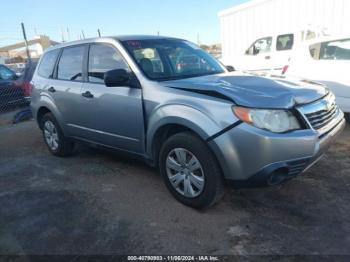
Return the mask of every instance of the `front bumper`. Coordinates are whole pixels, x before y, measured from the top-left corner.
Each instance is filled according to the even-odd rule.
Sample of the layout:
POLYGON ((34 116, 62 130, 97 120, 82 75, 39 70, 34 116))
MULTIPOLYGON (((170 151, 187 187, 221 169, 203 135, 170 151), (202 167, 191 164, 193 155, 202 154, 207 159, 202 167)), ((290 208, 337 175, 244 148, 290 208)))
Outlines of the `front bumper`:
POLYGON ((282 134, 277 134, 259 129, 244 123, 239 125, 213 140, 208 143, 216 155, 226 179, 233 181, 235 185, 246 187, 270 184, 278 184, 299 174, 307 169, 321 158, 324 153, 329 147, 334 139, 341 133, 345 126, 345 121, 343 117, 326 133, 321 135, 316 131, 311 129, 300 130, 282 134))

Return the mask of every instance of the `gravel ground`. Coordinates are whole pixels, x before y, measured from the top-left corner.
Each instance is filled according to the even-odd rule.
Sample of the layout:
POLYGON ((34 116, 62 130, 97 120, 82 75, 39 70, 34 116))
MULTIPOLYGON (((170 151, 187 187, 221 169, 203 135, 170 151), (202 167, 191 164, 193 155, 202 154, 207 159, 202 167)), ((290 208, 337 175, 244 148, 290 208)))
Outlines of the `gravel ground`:
POLYGON ((175 201, 167 191, 158 173, 139 161, 103 151, 80 146, 75 156, 63 159, 51 156, 48 152, 35 122, 29 121, 17 125, 0 127, 0 254, 72 254, 76 255, 107 254, 192 254, 277 255, 350 254, 350 128, 346 129, 324 158, 303 175, 280 187, 240 190, 229 188, 223 200, 215 206, 204 211, 199 211, 186 207, 175 201))

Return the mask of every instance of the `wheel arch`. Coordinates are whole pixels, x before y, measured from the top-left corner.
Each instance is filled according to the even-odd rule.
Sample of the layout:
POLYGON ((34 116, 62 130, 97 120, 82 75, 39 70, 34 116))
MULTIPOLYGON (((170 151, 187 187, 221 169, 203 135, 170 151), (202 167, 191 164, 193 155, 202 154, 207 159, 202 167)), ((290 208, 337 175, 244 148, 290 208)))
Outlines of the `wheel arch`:
POLYGON ((187 106, 177 105, 169 106, 161 108, 154 114, 150 118, 148 122, 148 126, 146 140, 146 153, 156 167, 158 164, 158 158, 160 149, 165 140, 174 134, 187 131, 192 133, 204 141, 214 134, 220 131, 221 129, 215 122, 199 110, 187 106))
MULTIPOLYGON (((40 103, 34 109, 32 106, 33 115, 35 118, 40 128, 42 128, 41 125, 41 120, 43 116, 47 113, 52 113, 53 115, 59 123, 63 123, 63 119, 55 104, 53 102, 49 97, 42 95, 40 99, 40 103)), ((64 132, 63 127, 65 125, 60 125, 62 129, 63 133, 64 132)))

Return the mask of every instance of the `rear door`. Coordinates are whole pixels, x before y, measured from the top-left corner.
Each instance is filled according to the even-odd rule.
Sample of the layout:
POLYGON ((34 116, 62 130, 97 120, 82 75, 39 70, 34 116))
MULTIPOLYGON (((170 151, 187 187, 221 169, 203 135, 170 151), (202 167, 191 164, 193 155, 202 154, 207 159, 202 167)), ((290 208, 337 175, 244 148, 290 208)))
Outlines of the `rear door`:
POLYGON ((130 71, 129 66, 120 53, 114 46, 102 43, 90 44, 87 67, 88 75, 87 82, 83 86, 80 97, 80 105, 83 112, 81 113, 78 126, 74 126, 80 129, 79 136, 106 145, 138 153, 144 153, 144 124, 142 100, 142 90, 138 88, 132 88, 127 86, 111 87, 104 86, 104 72, 114 69, 123 69, 130 71))
POLYGON ((56 66, 53 79, 50 80, 46 90, 53 100, 62 118, 63 124, 65 125, 65 129, 70 136, 74 136, 79 133, 79 129, 75 128, 75 125, 80 123, 80 118, 81 112, 80 108, 81 98, 81 90, 84 79, 83 70, 83 64, 85 55, 87 51, 88 45, 80 45, 76 46, 72 46, 63 48, 56 66))

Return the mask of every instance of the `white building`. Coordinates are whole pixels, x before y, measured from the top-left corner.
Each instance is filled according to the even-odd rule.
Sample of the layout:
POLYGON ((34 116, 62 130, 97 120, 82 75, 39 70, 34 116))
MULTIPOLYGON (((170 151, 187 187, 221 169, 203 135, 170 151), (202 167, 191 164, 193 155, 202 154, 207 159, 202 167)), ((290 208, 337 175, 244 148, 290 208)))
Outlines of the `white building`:
POLYGON ((327 28, 327 33, 334 35, 350 35, 350 0, 252 0, 248 2, 222 11, 218 14, 220 21, 221 28, 222 56, 222 61, 227 64, 232 64, 238 56, 241 56, 254 41, 260 38, 281 34, 286 34, 300 32, 311 26, 321 29, 327 28))

